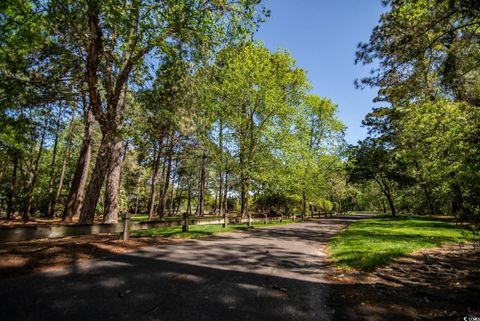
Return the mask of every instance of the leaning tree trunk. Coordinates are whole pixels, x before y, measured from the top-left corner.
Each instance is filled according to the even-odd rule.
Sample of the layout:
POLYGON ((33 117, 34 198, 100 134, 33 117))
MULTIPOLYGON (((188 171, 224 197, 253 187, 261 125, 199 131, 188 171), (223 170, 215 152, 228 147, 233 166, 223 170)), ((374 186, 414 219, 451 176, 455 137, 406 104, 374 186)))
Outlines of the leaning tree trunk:
POLYGON ((396 215, 396 211, 394 203, 392 198, 390 194, 388 194, 387 198, 391 211, 393 217, 397 216, 396 215))
POLYGON ((389 187, 387 182, 382 182, 382 180, 380 179, 375 178, 375 180, 379 186, 385 197, 386 197, 389 204, 392 216, 395 217, 396 215, 396 211, 392 195, 390 187, 389 187))
POLYGON ((387 201, 388 201, 392 216, 395 217, 396 215, 396 209, 395 207, 393 198, 389 187, 387 186, 385 186, 384 191, 385 197, 386 195, 387 201))
POLYGON ((85 112, 85 122, 83 142, 78 160, 76 166, 63 214, 63 222, 71 222, 74 217, 80 215, 83 204, 85 188, 91 156, 91 140, 93 129, 93 114, 91 108, 87 107, 85 99, 84 100, 84 107, 88 109, 85 112))
POLYGON ((79 220, 79 224, 92 224, 96 213, 96 208, 102 187, 104 183, 111 159, 112 147, 114 138, 109 133, 104 133, 101 142, 92 176, 87 188, 85 197, 85 201, 82 207, 79 220))
POLYGON ((64 154, 64 159, 62 163, 61 169, 59 177, 59 180, 56 192, 53 201, 52 211, 49 216, 55 216, 55 209, 61 193, 65 176, 65 172, 70 152, 70 150, 68 147, 65 156, 64 154))

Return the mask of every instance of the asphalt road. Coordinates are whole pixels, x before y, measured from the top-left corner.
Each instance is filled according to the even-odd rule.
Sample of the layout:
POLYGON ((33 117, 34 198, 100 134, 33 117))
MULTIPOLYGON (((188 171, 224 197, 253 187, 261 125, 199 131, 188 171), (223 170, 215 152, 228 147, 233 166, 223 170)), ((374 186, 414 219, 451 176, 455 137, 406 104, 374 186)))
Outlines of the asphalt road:
POLYGON ((108 257, 66 267, 60 270, 34 274, 23 277, 0 280, 0 321, 55 320, 71 321, 110 320, 192 321, 215 320, 223 321, 232 320, 331 320, 333 311, 325 304, 329 289, 323 277, 326 272, 325 249, 328 239, 350 223, 363 216, 353 216, 322 219, 317 222, 302 223, 224 234, 201 239, 175 242, 160 248, 145 248, 133 253, 108 257))

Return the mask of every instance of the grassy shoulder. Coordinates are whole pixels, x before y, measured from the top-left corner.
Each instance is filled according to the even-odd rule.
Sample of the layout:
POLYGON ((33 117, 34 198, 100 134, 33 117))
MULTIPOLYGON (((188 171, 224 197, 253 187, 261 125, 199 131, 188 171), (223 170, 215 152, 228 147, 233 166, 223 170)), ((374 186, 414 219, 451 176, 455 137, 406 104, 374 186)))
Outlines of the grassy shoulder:
POLYGON ((329 245, 330 255, 336 265, 340 267, 364 270, 372 270, 377 267, 385 265, 391 262, 396 258, 423 248, 438 247, 446 243, 462 243, 470 240, 470 233, 465 229, 436 218, 414 216, 402 217, 388 217, 382 216, 374 218, 361 220, 352 224, 330 240, 329 245))
POLYGON ((189 232, 183 232, 181 226, 173 227, 165 227, 134 231, 131 235, 144 237, 151 236, 158 236, 178 238, 186 238, 191 239, 209 236, 215 234, 257 228, 289 224, 294 222, 291 220, 283 220, 282 222, 278 221, 273 221, 266 224, 261 223, 255 224, 249 227, 244 224, 229 224, 225 229, 221 224, 209 225, 189 225, 189 232))
MULTIPOLYGON (((149 220, 148 215, 133 215, 130 217, 131 221, 138 222, 147 221, 149 220)), ((165 216, 163 219, 162 217, 162 221, 173 221, 180 220, 184 217, 180 215, 176 215, 178 216, 165 216)), ((224 217, 222 216, 207 216, 203 218, 199 218, 197 216, 196 219, 221 219, 224 217)), ((157 216, 156 218, 155 216, 155 220, 158 220, 157 216)))

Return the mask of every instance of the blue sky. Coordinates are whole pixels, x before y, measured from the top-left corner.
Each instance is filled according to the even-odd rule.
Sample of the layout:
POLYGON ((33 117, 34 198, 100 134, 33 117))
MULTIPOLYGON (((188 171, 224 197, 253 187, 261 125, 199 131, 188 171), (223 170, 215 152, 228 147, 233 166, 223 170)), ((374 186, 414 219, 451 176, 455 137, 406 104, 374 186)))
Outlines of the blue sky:
POLYGON ((266 46, 272 50, 279 49, 287 49, 297 61, 298 65, 307 71, 314 88, 313 92, 318 95, 330 98, 335 103, 339 105, 339 117, 347 126, 346 137, 347 143, 355 143, 366 136, 366 130, 361 127, 361 121, 374 105, 372 101, 376 94, 376 89, 369 88, 362 90, 354 89, 353 80, 368 75, 370 67, 358 65, 354 65, 354 53, 359 42, 368 40, 373 28, 377 23, 381 13, 385 10, 379 0, 270 0, 265 3, 271 11, 271 17, 260 28, 254 39, 264 41, 266 46))

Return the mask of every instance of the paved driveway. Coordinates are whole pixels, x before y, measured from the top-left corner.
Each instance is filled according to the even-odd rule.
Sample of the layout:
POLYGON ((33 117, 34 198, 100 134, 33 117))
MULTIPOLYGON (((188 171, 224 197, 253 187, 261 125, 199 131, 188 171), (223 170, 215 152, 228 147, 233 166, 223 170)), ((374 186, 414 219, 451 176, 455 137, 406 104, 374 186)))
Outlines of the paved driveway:
POLYGON ((113 256, 67 267, 58 271, 39 273, 24 277, 0 280, 0 320, 10 321, 19 320, 65 320, 116 320, 190 320, 194 321, 211 320, 330 320, 332 312, 325 304, 329 289, 322 276, 326 272, 325 247, 329 238, 350 223, 363 216, 355 216, 324 219, 315 222, 301 223, 225 234, 197 240, 179 241, 161 248, 146 248, 130 254, 113 256))

